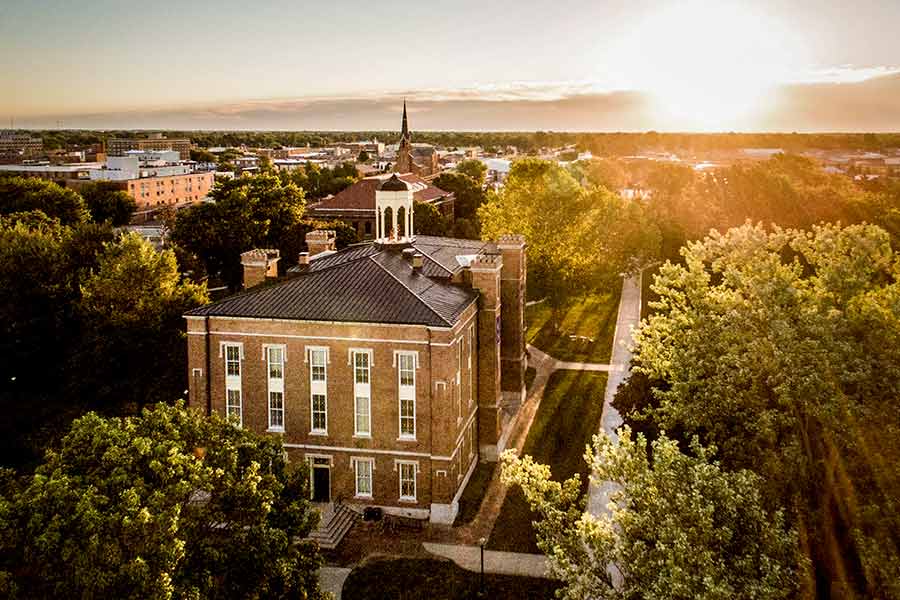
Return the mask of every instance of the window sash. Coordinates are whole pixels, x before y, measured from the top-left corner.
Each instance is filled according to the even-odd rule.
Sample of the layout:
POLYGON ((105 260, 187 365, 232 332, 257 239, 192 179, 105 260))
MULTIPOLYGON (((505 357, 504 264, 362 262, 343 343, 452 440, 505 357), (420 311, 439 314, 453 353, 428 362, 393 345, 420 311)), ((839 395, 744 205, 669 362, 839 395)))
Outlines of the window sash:
POLYGON ((370 364, 368 352, 353 352, 354 378, 354 384, 364 384, 368 385, 370 382, 370 364))
POLYGON ((284 397, 283 392, 277 391, 269 391, 269 428, 274 429, 284 429, 284 397))
POLYGON ((268 347, 267 350, 268 375, 269 379, 274 379, 283 380, 284 376, 284 355, 283 348, 278 346, 273 347, 268 347))
POLYGON ((235 345, 225 345, 225 355, 226 377, 240 377, 241 375, 240 346, 235 345))
POLYGON ((312 349, 309 351, 310 355, 310 376, 312 382, 325 382, 327 378, 327 368, 326 364, 327 360, 327 355, 325 349, 312 349))
POLYGON ((410 399, 400 398, 400 436, 403 437, 415 438, 416 432, 416 422, 415 399, 410 399))
POLYGON ((242 421, 242 406, 241 389, 226 389, 226 416, 230 418, 233 417, 237 417, 240 423, 242 421))
POLYGON ((368 460, 356 459, 355 464, 356 496, 372 497, 372 461, 368 460))
POLYGON ((400 493, 400 500, 416 501, 416 463, 398 462, 400 493))
POLYGON ((323 394, 314 394, 311 395, 311 431, 321 433, 327 432, 327 397, 323 394))
POLYGON ((371 435, 371 399, 367 396, 355 396, 355 435, 371 435))

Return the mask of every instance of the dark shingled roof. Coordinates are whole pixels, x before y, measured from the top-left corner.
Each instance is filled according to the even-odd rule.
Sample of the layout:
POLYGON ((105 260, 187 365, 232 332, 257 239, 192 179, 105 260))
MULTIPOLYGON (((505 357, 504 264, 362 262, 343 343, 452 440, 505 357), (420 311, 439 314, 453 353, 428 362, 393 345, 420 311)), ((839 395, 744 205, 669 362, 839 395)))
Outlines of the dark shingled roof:
POLYGON ((424 325, 447 328, 457 322, 463 311, 477 299, 477 292, 465 286, 451 282, 451 275, 463 268, 454 256, 476 254, 492 245, 483 242, 421 236, 411 245, 426 257, 420 270, 416 270, 402 254, 404 245, 357 244, 338 252, 314 257, 307 266, 294 267, 290 272, 296 276, 271 285, 263 285, 188 312, 187 316, 215 316, 424 325))

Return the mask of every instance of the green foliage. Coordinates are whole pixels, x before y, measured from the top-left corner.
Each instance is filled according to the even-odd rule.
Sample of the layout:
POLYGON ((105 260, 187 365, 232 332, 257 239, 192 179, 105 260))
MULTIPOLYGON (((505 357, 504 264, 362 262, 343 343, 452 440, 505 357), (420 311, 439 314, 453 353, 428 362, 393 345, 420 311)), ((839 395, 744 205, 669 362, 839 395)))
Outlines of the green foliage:
POLYGON ((365 150, 361 150, 358 155, 357 158, 357 162, 363 163, 369 161, 370 159, 369 153, 365 150))
POLYGON ((581 481, 577 476, 562 483, 551 480, 550 469, 526 456, 520 459, 508 450, 503 456, 502 481, 521 486, 530 505, 541 514, 537 524, 539 545, 550 559, 551 571, 566 583, 562 597, 569 599, 691 598, 712 599, 751 598, 765 599, 792 598, 798 589, 796 533, 785 528, 783 514, 765 509, 757 476, 749 471, 729 472, 712 460, 712 452, 694 442, 690 454, 681 453, 676 442, 662 436, 649 447, 643 436, 633 437, 626 426, 615 443, 604 435, 598 435, 585 457, 598 481, 612 482, 609 510, 598 517, 586 514, 581 481), (611 572, 622 578, 614 587, 611 572))
POLYGON ((449 218, 443 215, 438 208, 431 204, 423 202, 414 202, 414 230, 416 234, 432 236, 450 236, 452 229, 452 225, 449 218))
POLYGON ((471 219, 476 218, 478 209, 486 200, 486 194, 481 184, 470 176, 462 173, 447 172, 440 175, 432 182, 435 186, 445 191, 454 193, 454 214, 457 219, 471 219))
POLYGON ((216 203, 205 203, 180 211, 170 234, 171 241, 201 260, 209 274, 221 274, 222 279, 232 287, 237 287, 241 280, 240 253, 255 248, 282 248, 282 243, 302 219, 306 204, 304 192, 292 182, 284 183, 280 178, 270 174, 261 174, 253 177, 243 177, 217 184, 209 195, 216 203))
POLYGON ((658 384, 643 416, 657 428, 695 434, 720 448, 723 467, 730 469, 750 469, 759 474, 771 504, 786 508, 813 566, 805 579, 809 592, 823 596, 900 598, 900 544, 897 539, 900 498, 897 403, 900 393, 900 264, 883 229, 869 225, 813 227, 809 232, 776 229, 770 233, 760 226, 747 225, 691 243, 683 250, 684 265, 664 264, 653 287, 660 297, 655 312, 636 334, 635 369, 658 384))
MULTIPOLYGON (((571 297, 616 284, 621 273, 630 271, 655 257, 658 251, 658 231, 649 220, 642 205, 636 202, 626 203, 617 195, 602 188, 581 186, 564 167, 552 162, 528 158, 514 163, 503 189, 490 197, 478 212, 484 239, 494 239, 507 232, 524 234, 528 244, 529 282, 533 296, 545 296, 557 313, 571 297)), ((553 321, 558 322, 560 314, 556 314, 553 321)))
POLYGON ((184 360, 185 346, 181 312, 207 300, 202 289, 180 282, 171 253, 157 254, 150 245, 134 235, 118 240, 108 224, 83 223, 70 228, 40 213, 17 213, 0 221, 0 350, 5 358, 0 367, 0 408, 8 417, 0 421, 0 454, 4 464, 25 464, 46 447, 74 416, 91 407, 120 412, 149 401, 170 400, 182 394, 185 386, 184 360))
POLYGON ((353 162, 344 162, 332 168, 322 167, 309 162, 303 168, 280 172, 280 176, 284 184, 291 183, 304 190, 306 197, 310 199, 319 199, 336 194, 353 184, 358 178, 356 167, 353 162))
POLYGON ((217 156, 205 149, 193 149, 193 147, 190 151, 190 160, 203 163, 213 163, 217 162, 217 156))
POLYGON ((216 416, 206 417, 178 405, 159 404, 132 418, 103 418, 91 412, 75 421, 58 451, 49 453, 34 475, 14 486, 8 480, 0 500, 0 588, 7 597, 168 599, 173 598, 320 598, 316 574, 321 562, 313 542, 293 542, 309 533, 317 518, 310 508, 307 471, 287 464, 280 439, 260 436, 216 416))
POLYGON ((0 214, 7 215, 12 213, 34 211, 38 210, 53 218, 59 219, 62 224, 67 225, 85 222, 90 218, 83 198, 78 194, 53 182, 35 178, 11 177, 0 177, 0 214))
POLYGON ((96 182, 81 187, 79 193, 83 197, 93 220, 99 223, 108 222, 114 226, 123 226, 129 223, 132 215, 136 208, 136 202, 128 193, 120 189, 114 182, 96 182))
POLYGON ((458 163, 455 169, 457 173, 468 176, 478 187, 484 187, 487 171, 487 167, 482 161, 475 159, 466 159, 458 163))

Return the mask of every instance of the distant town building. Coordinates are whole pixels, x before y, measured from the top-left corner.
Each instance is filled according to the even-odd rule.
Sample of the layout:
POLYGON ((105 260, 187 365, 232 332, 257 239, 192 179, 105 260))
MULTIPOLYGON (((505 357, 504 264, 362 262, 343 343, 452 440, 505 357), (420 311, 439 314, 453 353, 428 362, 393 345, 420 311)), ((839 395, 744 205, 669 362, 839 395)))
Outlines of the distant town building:
POLYGON ((41 156, 43 152, 43 142, 41 138, 25 134, 18 133, 14 131, 0 131, 0 161, 7 162, 18 162, 24 159, 41 156))
POLYGON ((111 138, 106 141, 106 154, 109 156, 123 156, 129 151, 150 151, 173 150, 179 152, 181 161, 190 159, 191 140, 187 139, 174 139, 168 138, 161 134, 152 134, 145 138, 111 138))
MULTIPOLYGON (((384 182, 393 176, 389 174, 381 174, 361 179, 332 197, 311 205, 307 209, 307 214, 313 218, 325 220, 340 220, 352 226, 361 239, 371 239, 375 236, 376 206, 377 191, 384 182)), ((407 173, 398 176, 401 180, 410 186, 415 202, 422 202, 435 205, 442 214, 452 217, 454 213, 454 195, 431 184, 418 175, 407 173)))
POLYGON ((393 171, 399 173, 410 173, 424 177, 436 175, 440 172, 438 152, 431 144, 412 144, 411 135, 408 125, 406 102, 404 100, 400 142, 393 171))
POLYGON ((523 324, 526 277, 525 244, 522 236, 505 236, 495 242, 415 236, 413 187, 394 175, 380 183, 376 201, 379 227, 376 240, 335 251, 333 231, 312 231, 307 236, 307 250, 285 280, 260 286, 277 275, 278 250, 254 249, 242 254, 245 292, 187 312, 189 406, 226 415, 254 431, 280 436, 291 458, 309 464, 312 500, 329 512, 329 506, 377 507, 390 514, 448 524, 455 520, 462 491, 479 460, 495 461, 505 447, 523 401, 526 360, 523 324))

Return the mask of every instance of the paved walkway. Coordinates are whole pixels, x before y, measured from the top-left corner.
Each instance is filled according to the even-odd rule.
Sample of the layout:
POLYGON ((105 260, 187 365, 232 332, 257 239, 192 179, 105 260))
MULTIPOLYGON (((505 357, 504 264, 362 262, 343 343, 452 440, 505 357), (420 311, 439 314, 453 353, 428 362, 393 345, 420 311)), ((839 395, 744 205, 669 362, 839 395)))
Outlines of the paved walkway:
POLYGON ((319 574, 319 579, 322 590, 332 594, 335 600, 340 600, 343 586, 346 579, 351 572, 351 568, 331 567, 325 566, 320 569, 319 574))
POLYGON ((627 364, 609 363, 568 362, 559 360, 547 354, 534 346, 529 344, 527 347, 530 359, 529 364, 532 367, 534 360, 540 361, 542 365, 551 372, 555 370, 566 370, 610 372, 623 371, 627 368, 627 364))
MULTIPOLYGON (((607 382, 601 419, 601 429, 615 441, 617 437, 616 430, 623 422, 618 412, 611 404, 619 386, 629 374, 627 370, 632 354, 630 347, 633 331, 640 323, 641 299, 641 276, 637 275, 624 280, 618 313, 612 355, 612 362, 622 367, 611 372, 607 382)), ((593 477, 589 489, 588 512, 596 516, 606 512, 610 494, 614 491, 614 486, 608 482, 594 482, 593 477)))
MULTIPOLYGON (((486 573, 535 577, 549 577, 547 557, 542 554, 532 554, 484 550, 484 567, 486 573)), ((481 564, 481 554, 479 546, 471 546, 429 543, 422 544, 428 552, 451 560, 464 569, 474 572, 480 572, 481 564)))

